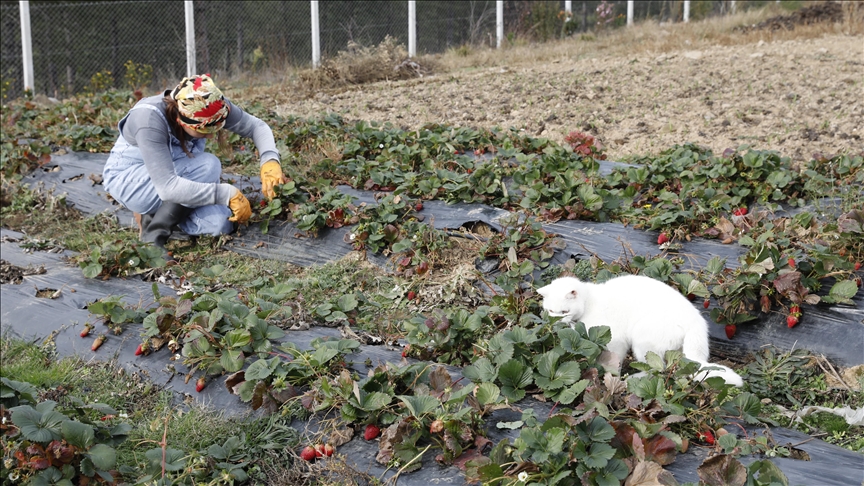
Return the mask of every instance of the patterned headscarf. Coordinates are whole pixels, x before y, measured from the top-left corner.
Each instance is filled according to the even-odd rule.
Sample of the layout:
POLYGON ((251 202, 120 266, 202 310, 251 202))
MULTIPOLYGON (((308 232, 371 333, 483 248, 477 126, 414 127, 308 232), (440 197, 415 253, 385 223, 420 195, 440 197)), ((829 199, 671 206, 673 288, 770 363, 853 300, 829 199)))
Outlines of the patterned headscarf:
POLYGON ((229 109, 222 92, 215 84, 208 74, 184 78, 172 92, 171 96, 177 101, 179 112, 179 124, 201 133, 209 134, 220 130, 224 125, 229 113, 229 109))

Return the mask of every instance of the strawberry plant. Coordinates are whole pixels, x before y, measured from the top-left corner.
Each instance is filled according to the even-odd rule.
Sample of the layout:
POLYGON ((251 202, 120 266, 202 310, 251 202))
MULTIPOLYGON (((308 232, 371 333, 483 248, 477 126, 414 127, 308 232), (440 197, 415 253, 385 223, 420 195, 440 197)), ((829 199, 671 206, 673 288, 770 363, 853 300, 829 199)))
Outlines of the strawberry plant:
POLYGON ((352 202, 352 197, 344 194, 336 189, 326 189, 320 193, 311 195, 307 203, 297 205, 291 216, 298 228, 310 236, 317 236, 318 231, 325 227, 337 228, 358 222, 357 208, 352 202))
POLYGON ((481 306, 472 313, 464 309, 459 309, 448 312, 437 310, 429 316, 419 315, 414 317, 404 323, 404 329, 407 333, 406 340, 411 344, 411 355, 424 360, 433 360, 440 363, 456 365, 462 365, 471 362, 476 352, 474 345, 479 339, 487 337, 494 324, 489 315, 489 307, 481 306))
POLYGON ((352 340, 326 341, 315 340, 311 343, 314 351, 302 351, 291 343, 286 343, 279 347, 277 352, 267 353, 273 357, 260 357, 244 371, 238 371, 228 376, 225 382, 229 390, 245 402, 250 402, 253 409, 264 407, 271 412, 276 410, 285 402, 296 395, 294 388, 308 385, 320 379, 344 370, 344 356, 351 353, 359 347, 359 342, 352 340))
MULTIPOLYGON (((122 301, 122 296, 108 296, 104 298, 88 304, 87 308, 90 313, 100 317, 105 325, 112 329, 115 334, 120 334, 125 324, 134 324, 143 322, 146 315, 145 311, 134 306, 125 306, 122 301)), ((84 327, 88 330, 87 334, 81 333, 81 337, 86 337, 90 332, 93 326, 88 323, 84 327)))
POLYGON ((597 142, 593 136, 577 131, 571 131, 564 139, 565 143, 569 144, 572 148, 573 152, 585 156, 589 156, 599 160, 605 160, 606 156, 603 152, 602 146, 597 142))
MULTIPOLYGON (((81 405, 57 411, 57 402, 48 400, 33 404, 21 404, 10 409, 9 423, 3 441, 4 452, 8 450, 10 459, 3 462, 1 474, 15 483, 50 484, 89 482, 99 482, 114 483, 119 473, 115 470, 117 451, 113 448, 125 441, 132 427, 125 423, 107 423, 92 419, 90 411, 94 411, 101 416, 118 414, 115 410, 103 404, 81 405)), ((24 394, 19 394, 23 401, 29 401, 24 394)))
POLYGON ((166 263, 163 257, 162 250, 151 244, 119 241, 106 242, 99 248, 95 248, 88 252, 78 254, 72 258, 79 266, 86 278, 95 278, 101 276, 106 279, 112 276, 128 276, 137 271, 153 268, 164 267, 166 263))

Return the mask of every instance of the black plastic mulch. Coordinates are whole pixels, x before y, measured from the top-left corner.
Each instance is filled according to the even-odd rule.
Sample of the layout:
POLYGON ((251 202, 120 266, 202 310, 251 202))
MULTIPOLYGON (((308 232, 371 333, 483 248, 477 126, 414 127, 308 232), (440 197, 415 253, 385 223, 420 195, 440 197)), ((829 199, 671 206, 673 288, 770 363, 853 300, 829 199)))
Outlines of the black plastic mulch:
MULTIPOLYGON (((194 380, 184 384, 186 370, 178 360, 170 371, 167 349, 140 358, 133 355, 141 338, 131 329, 118 336, 111 335, 97 353, 90 351, 91 340, 78 337, 79 330, 90 318, 86 305, 109 295, 122 295, 129 304, 152 305, 152 284, 138 277, 104 280, 85 279, 80 269, 64 263, 64 253, 26 252, 16 242, 25 236, 5 229, 0 232, 2 259, 18 267, 45 265, 47 273, 23 276, 23 284, 0 284, 0 332, 39 342, 51 336, 60 356, 74 355, 107 359, 114 357, 126 370, 144 372, 154 383, 175 391, 179 402, 187 398, 230 415, 245 415, 251 410, 217 380, 207 386, 201 394, 194 393, 194 380), (45 289, 61 290, 55 298, 39 298, 36 292, 45 289)), ((727 340, 720 325, 710 325, 712 355, 740 357, 769 344, 782 349, 802 348, 821 353, 842 366, 864 364, 864 298, 859 291, 855 306, 812 306, 803 310, 807 319, 794 329, 787 329, 784 316, 778 314, 753 325, 741 326, 734 340, 727 340)), ((308 266, 337 260, 352 251, 345 239, 351 228, 322 231, 318 238, 296 238, 297 230, 291 223, 274 223, 265 236, 255 227, 243 228, 226 247, 241 254, 308 266)), ((778 445, 792 445, 810 455, 810 461, 781 458, 772 458, 793 484, 860 484, 864 478, 864 457, 789 429, 771 428, 770 432, 778 445)), ((126 225, 134 225, 131 213, 109 201, 100 185, 93 185, 90 174, 100 175, 107 154, 73 153, 53 158, 51 165, 28 176, 27 182, 44 184, 44 189, 54 188, 55 194, 66 192, 68 202, 87 215, 110 210, 126 225)), ((608 261, 625 256, 624 247, 628 246, 637 254, 657 254, 656 233, 634 230, 618 224, 569 221, 547 225, 547 230, 560 234, 568 245, 554 257, 558 263, 595 254, 608 261)), ((439 201, 425 202, 423 212, 438 229, 454 229, 480 222, 500 230, 499 220, 508 212, 480 205, 448 205, 439 201)), ((357 437, 337 450, 359 469, 375 476, 391 477, 396 471, 387 471, 374 461, 378 444, 357 437)), ((459 484, 464 476, 454 467, 440 467, 428 453, 421 470, 400 476, 399 483, 407 485, 437 483, 459 484)), ((736 245, 723 245, 713 241, 704 240, 685 243, 682 252, 692 255, 699 266, 715 255, 727 258, 728 264, 735 264, 742 249, 736 245)), ((666 467, 680 481, 697 481, 696 469, 708 452, 693 446, 686 454, 680 454, 674 463, 666 467)), ((358 373, 367 371, 363 363, 368 357, 373 363, 401 361, 400 349, 385 346, 364 346, 351 358, 358 373)), ((495 428, 496 422, 518 420, 519 411, 502 410, 494 412, 487 422, 490 439, 516 438, 519 432, 495 428)), ((303 347, 319 336, 338 336, 338 329, 315 327, 305 331, 289 331, 285 339, 303 347)), ((521 408, 534 408, 539 418, 547 415, 551 405, 527 399, 515 405, 521 408)), ((345 187, 343 191, 368 202, 374 201, 371 194, 345 187)), ((232 177, 233 183, 255 188, 255 179, 232 177)), ((316 430, 316 420, 294 424, 298 430, 316 430)), ((383 266, 387 261, 371 255, 369 259, 383 266)), ((161 294, 173 292, 169 287, 159 284, 161 294)), ((450 369, 452 375, 458 375, 458 369, 450 369)), ((747 433, 763 433, 750 428, 747 433)), ((746 464, 756 458, 743 458, 746 464)))

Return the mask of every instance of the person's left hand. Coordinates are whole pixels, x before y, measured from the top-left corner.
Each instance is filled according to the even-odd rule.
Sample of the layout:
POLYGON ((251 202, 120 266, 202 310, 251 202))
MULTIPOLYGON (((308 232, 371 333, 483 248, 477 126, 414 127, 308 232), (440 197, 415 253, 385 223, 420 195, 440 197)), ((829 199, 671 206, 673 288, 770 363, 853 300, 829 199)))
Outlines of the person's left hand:
POLYGON ((280 163, 275 160, 270 160, 261 166, 260 172, 262 188, 262 193, 268 200, 272 200, 275 196, 274 186, 281 184, 285 184, 289 181, 282 171, 280 163))

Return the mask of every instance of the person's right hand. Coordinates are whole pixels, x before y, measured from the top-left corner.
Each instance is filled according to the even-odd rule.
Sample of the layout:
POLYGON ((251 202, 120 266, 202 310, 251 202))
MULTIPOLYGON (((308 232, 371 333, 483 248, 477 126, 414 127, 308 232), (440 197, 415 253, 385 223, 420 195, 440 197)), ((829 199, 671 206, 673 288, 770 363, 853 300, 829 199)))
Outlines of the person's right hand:
POLYGON ((229 221, 240 223, 246 223, 252 214, 250 204, 247 198, 242 193, 240 190, 234 187, 235 194, 230 197, 228 206, 234 214, 229 219, 229 221))

